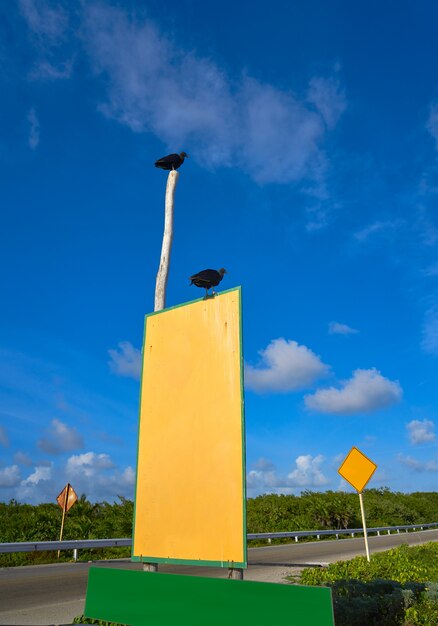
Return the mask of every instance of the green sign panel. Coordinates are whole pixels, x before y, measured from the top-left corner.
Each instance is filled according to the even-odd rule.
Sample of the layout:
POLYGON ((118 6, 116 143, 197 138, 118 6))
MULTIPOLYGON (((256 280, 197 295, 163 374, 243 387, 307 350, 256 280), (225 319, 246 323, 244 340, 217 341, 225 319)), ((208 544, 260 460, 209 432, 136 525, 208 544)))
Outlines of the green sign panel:
POLYGON ((94 567, 90 568, 85 610, 87 617, 136 626, 222 626, 229 623, 238 625, 265 626, 272 624, 300 626, 334 626, 331 593, 329 588, 221 579, 94 567))

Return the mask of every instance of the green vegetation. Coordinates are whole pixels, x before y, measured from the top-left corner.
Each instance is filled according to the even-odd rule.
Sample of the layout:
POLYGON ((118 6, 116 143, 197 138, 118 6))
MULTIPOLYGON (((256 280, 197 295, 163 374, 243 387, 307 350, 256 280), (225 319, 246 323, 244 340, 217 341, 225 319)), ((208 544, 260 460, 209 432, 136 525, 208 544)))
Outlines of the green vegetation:
MULTIPOLYGON (((66 516, 63 539, 125 538, 132 535, 133 502, 124 498, 119 498, 119 502, 111 504, 106 502, 91 504, 83 494, 66 516)), ((55 541, 59 540, 62 512, 61 508, 56 504, 42 504, 35 506, 10 501, 10 503, 0 503, 0 542, 55 541)), ((57 552, 39 552, 0 554, 0 567, 48 563, 57 561, 57 552)), ((116 548, 81 550, 78 557, 83 560, 92 560, 106 558, 120 558, 130 556, 130 547, 125 548, 116 548)), ((72 560, 72 551, 61 551, 59 561, 72 560)))
POLYGON ((388 551, 372 554, 369 564, 365 556, 360 556, 348 561, 341 561, 331 564, 326 568, 308 568, 303 570, 300 581, 302 584, 311 585, 331 584, 341 579, 354 579, 365 582, 370 582, 376 579, 389 579, 402 584, 409 582, 416 582, 420 583, 429 581, 438 582, 438 542, 432 542, 424 545, 410 547, 403 545, 388 551))
MULTIPOLYGON (((361 526, 359 500, 356 493, 334 492, 313 492, 305 491, 300 496, 268 494, 247 501, 247 525, 249 533, 306 530, 343 529, 361 526)), ((133 502, 121 497, 118 502, 110 504, 106 502, 91 504, 83 494, 66 516, 64 539, 86 539, 131 537, 132 533, 133 502)), ((364 501, 368 527, 434 522, 438 521, 438 492, 405 494, 392 492, 387 488, 365 490, 364 501)), ((0 542, 54 541, 59 539, 62 511, 56 503, 33 506, 12 501, 8 503, 0 503, 0 542)), ((33 552, 25 553, 0 554, 0 566, 45 563, 57 560, 56 552, 33 552)), ((130 555, 130 548, 81 550, 78 557, 83 560, 126 557, 130 555)), ((61 551, 60 560, 71 560, 72 551, 61 551)), ((286 542, 291 540, 273 540, 273 543, 286 542)))
MULTIPOLYGON (((247 515, 248 532, 275 532, 301 530, 347 529, 362 526, 360 511, 359 499, 356 493, 350 493, 329 491, 325 492, 316 492, 304 491, 301 496, 268 494, 248 500, 247 515)), ((438 521, 438 492, 424 493, 420 492, 408 494, 393 492, 386 488, 364 490, 364 497, 367 527, 389 526, 433 522, 438 521)))
POLYGON ((91 618, 86 618, 86 617, 82 615, 74 618, 73 623, 74 624, 90 624, 98 626, 125 626, 122 624, 113 622, 109 622, 102 620, 95 619, 91 618))
POLYGON ((373 554, 369 564, 364 556, 347 561, 334 563, 323 569, 308 568, 303 570, 299 584, 331 586, 332 590, 336 626, 435 626, 438 622, 438 543, 432 542, 421 546, 409 547, 405 545, 389 551, 373 554))

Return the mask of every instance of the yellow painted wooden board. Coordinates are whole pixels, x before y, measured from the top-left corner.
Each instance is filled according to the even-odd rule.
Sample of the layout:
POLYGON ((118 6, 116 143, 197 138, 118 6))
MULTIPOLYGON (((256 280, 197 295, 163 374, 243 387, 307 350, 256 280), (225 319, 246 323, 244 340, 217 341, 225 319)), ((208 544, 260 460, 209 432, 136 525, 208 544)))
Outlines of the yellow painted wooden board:
POLYGON ((339 474, 359 492, 362 492, 377 467, 377 465, 367 457, 357 448, 353 447, 338 470, 339 474))
POLYGON ((160 312, 146 317, 141 386, 139 434, 134 523, 133 558, 141 561, 194 563, 212 565, 246 567, 244 428, 243 409, 240 288, 220 293, 214 298, 196 301, 160 312))

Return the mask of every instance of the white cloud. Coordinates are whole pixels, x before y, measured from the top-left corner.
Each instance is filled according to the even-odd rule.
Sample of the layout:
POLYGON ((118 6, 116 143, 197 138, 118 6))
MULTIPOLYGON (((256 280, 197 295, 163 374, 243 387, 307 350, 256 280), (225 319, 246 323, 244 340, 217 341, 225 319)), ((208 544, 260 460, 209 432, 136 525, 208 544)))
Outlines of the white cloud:
POLYGON ((264 458, 260 458, 257 462, 253 464, 253 468, 247 474, 247 489, 252 492, 254 491, 258 492, 262 491, 267 492, 272 491, 276 491, 277 488, 282 481, 278 478, 275 465, 270 461, 264 458))
POLYGON ((288 481, 290 485, 303 487, 306 486, 319 486, 326 485, 328 481, 321 471, 320 467, 325 458, 321 454, 313 457, 309 454, 297 457, 296 462, 296 467, 292 472, 288 474, 288 481))
POLYGON ((237 145, 229 145, 230 152, 237 155, 237 164, 255 180, 260 183, 288 183, 300 181, 307 177, 319 181, 325 168, 325 157, 319 146, 326 135, 322 117, 308 109, 292 95, 281 91, 270 85, 260 83, 254 79, 244 78, 236 98, 237 110, 234 114, 235 130, 233 138, 237 145))
POLYGON ((315 77, 310 80, 308 94, 308 98, 309 102, 313 103, 320 112, 328 128, 333 128, 336 124, 346 108, 346 101, 344 92, 341 88, 338 80, 332 78, 326 79, 319 77, 315 77))
MULTIPOLYGON (((417 220, 415 226, 415 227, 419 234, 421 243, 426 246, 435 248, 438 241, 438 230, 434 218, 426 208, 420 206, 418 212, 417 220)), ((427 194, 438 193, 438 188, 435 189, 429 185, 423 189, 423 193, 427 194)))
POLYGON ((9 440, 6 429, 2 426, 0 426, 0 445, 4 447, 8 447, 10 443, 9 440))
POLYGON ((429 277, 433 277, 438 276, 438 261, 436 261, 424 269, 423 272, 424 275, 429 277))
POLYGON ((254 470, 263 472, 267 472, 274 471, 275 469, 275 464, 263 457, 260 457, 253 465, 254 470))
POLYGON ((29 475, 26 479, 22 481, 21 485, 25 487, 25 486, 36 485, 41 481, 46 481, 51 479, 52 475, 52 465, 48 466, 36 466, 33 473, 29 475))
POLYGON ((18 465, 13 465, 0 469, 0 488, 8 488, 17 486, 21 480, 20 471, 18 465))
POLYGON ((40 139, 40 128, 39 121, 34 108, 30 108, 27 118, 30 126, 28 140, 29 147, 33 150, 37 149, 40 139))
POLYGON ((44 465, 36 466, 30 475, 20 483, 16 493, 16 497, 19 501, 30 502, 37 504, 41 502, 54 500, 57 494, 52 480, 53 466, 51 465, 44 465))
POLYGON ((329 323, 329 334, 339 334, 344 335, 355 334, 359 332, 359 331, 345 324, 333 321, 329 323))
POLYGON ((413 445, 417 445, 425 442, 435 440, 434 424, 432 421, 425 419, 421 421, 419 420, 413 420, 406 425, 410 441, 413 445))
POLYGON ((63 452, 71 451, 83 447, 83 439, 76 429, 68 427, 66 424, 57 419, 53 419, 51 423, 52 427, 49 431, 49 437, 38 440, 37 444, 40 449, 49 454, 59 454, 63 452))
POLYGON ((257 470, 250 470, 247 474, 247 486, 248 490, 267 491, 275 491, 279 484, 277 476, 274 470, 269 471, 257 470))
POLYGON ((21 451, 17 451, 14 456, 14 460, 17 464, 21 465, 28 466, 28 467, 33 465, 33 461, 32 460, 28 454, 21 451))
POLYGON ((73 60, 70 55, 70 51, 66 51, 60 47, 65 45, 68 37, 69 21, 69 13, 57 2, 50 2, 46 0, 19 0, 20 8, 22 14, 32 35, 37 52, 34 65, 29 77, 36 80, 40 79, 53 80, 70 78, 73 67, 73 60), (68 58, 60 58, 67 54, 68 58))
POLYGON ((34 79, 68 78, 72 74, 74 54, 85 51, 93 71, 103 78, 107 99, 97 107, 102 113, 137 132, 152 133, 165 143, 170 150, 186 149, 203 168, 239 167, 257 182, 288 184, 306 180, 306 189, 317 195, 325 186, 327 159, 323 148, 328 134, 335 126, 346 107, 346 97, 336 74, 328 77, 315 76, 310 78, 307 92, 300 96, 287 89, 280 89, 244 74, 237 79, 229 74, 214 61, 178 44, 161 32, 142 12, 128 11, 111 3, 93 2, 82 3, 77 11, 69 11, 58 3, 45 0, 20 0, 20 6, 39 54, 31 75, 34 79))
POLYGON ((34 80, 50 80, 67 79, 71 77, 73 70, 73 59, 69 59, 59 62, 55 65, 46 60, 42 59, 34 66, 30 74, 30 78, 34 80))
POLYGON ((134 470, 131 466, 127 466, 129 467, 126 467, 122 474, 122 478, 124 482, 128 485, 133 486, 135 483, 136 474, 134 470))
POLYGON ((345 492, 350 492, 354 489, 345 479, 341 478, 339 482, 336 490, 338 491, 345 492))
POLYGON ((389 220, 383 221, 379 220, 375 222, 354 233, 355 239, 360 242, 366 242, 370 237, 380 233, 385 233, 389 231, 394 231, 398 229, 402 224, 402 220, 389 220))
POLYGON ((94 501, 103 498, 108 499, 109 496, 114 496, 123 495, 129 497, 133 497, 133 490, 135 483, 135 473, 132 467, 128 466, 122 472, 118 469, 108 454, 99 454, 91 451, 83 454, 71 456, 67 461, 65 471, 67 480, 71 482, 77 493, 85 493, 90 500, 94 501))
POLYGON ((425 472, 438 472, 438 461, 434 459, 427 461, 419 461, 409 456, 405 456, 399 453, 398 459, 401 464, 416 472, 420 473, 425 472))
POLYGON ((341 465, 345 458, 345 454, 344 452, 342 453, 338 453, 338 454, 334 456, 332 460, 335 467, 337 468, 341 465))
POLYGON ((272 341, 265 349, 260 351, 261 359, 261 364, 257 367, 246 365, 245 370, 245 382, 247 387, 257 392, 289 392, 308 387, 317 379, 329 373, 329 367, 321 361, 320 357, 313 353, 310 349, 303 345, 299 345, 296 341, 279 338, 272 341))
POLYGON ((291 493, 294 489, 306 487, 319 487, 328 484, 328 480, 323 473, 321 468, 324 458, 321 454, 314 457, 309 454, 298 456, 295 460, 295 467, 285 476, 279 475, 275 466, 273 463, 263 458, 259 459, 252 469, 247 473, 247 483, 248 491, 255 494, 262 493, 291 493))
POLYGON ((373 368, 368 370, 360 369, 355 370, 351 379, 343 381, 340 389, 333 387, 318 390, 312 395, 305 396, 305 403, 308 408, 325 413, 330 413, 343 415, 361 413, 367 413, 388 407, 400 401, 402 397, 402 390, 398 381, 392 381, 382 376, 378 370, 373 368))
MULTIPOLYGON (((59 465, 40 465, 24 480, 15 480, 13 485, 11 479, 5 486, 16 487, 16 491, 10 491, 10 497, 15 497, 18 501, 36 504, 43 502, 53 502, 66 483, 70 482, 78 495, 84 494, 91 502, 116 500, 118 496, 133 498, 135 482, 135 472, 131 465, 119 470, 108 455, 91 452, 78 455, 72 455, 63 466, 59 465)), ((18 470, 14 470, 14 475, 18 477, 18 470)))
POLYGON ((60 6, 59 2, 51 3, 46 0, 19 0, 20 9, 26 21, 28 26, 37 36, 46 38, 52 42, 57 42, 62 39, 68 23, 68 17, 64 9, 60 6))
POLYGON ((427 129, 435 141, 436 148, 438 149, 438 103, 433 103, 430 108, 429 112, 429 116, 426 125, 427 129))
POLYGON ((118 349, 108 349, 111 359, 108 363, 112 372, 121 376, 133 378, 137 380, 140 378, 142 359, 141 351, 133 347, 131 343, 127 341, 118 342, 118 349))
POLYGON ((81 474, 88 477, 92 477, 100 470, 113 468, 115 467, 108 454, 101 453, 100 455, 93 452, 88 452, 78 455, 73 455, 67 460, 66 467, 67 474, 72 476, 81 475, 81 474))
POLYGON ((438 354, 438 307, 434 306, 426 312, 422 329, 422 338, 421 347, 425 352, 433 354, 438 354))
POLYGON ((95 72, 105 77, 107 88, 107 101, 100 107, 103 113, 138 132, 151 132, 162 139, 170 149, 191 147, 190 154, 203 166, 214 168, 218 166, 239 166, 259 183, 288 183, 298 181, 305 177, 319 180, 325 161, 322 145, 327 135, 327 128, 334 126, 345 107, 345 97, 337 81, 331 78, 314 77, 310 82, 308 100, 298 98, 292 93, 243 75, 240 82, 232 80, 215 62, 177 46, 160 32, 151 21, 130 16, 120 9, 102 4, 86 4, 84 15, 83 41, 95 72))
POLYGON ((373 443, 376 441, 377 437, 373 435, 365 435, 364 438, 364 443, 367 444, 373 443))

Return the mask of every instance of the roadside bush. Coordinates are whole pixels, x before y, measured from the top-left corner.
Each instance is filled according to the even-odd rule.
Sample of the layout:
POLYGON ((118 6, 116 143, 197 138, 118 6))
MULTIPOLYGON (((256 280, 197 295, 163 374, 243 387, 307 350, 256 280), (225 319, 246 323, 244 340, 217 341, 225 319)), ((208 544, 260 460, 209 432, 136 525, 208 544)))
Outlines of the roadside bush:
POLYGON ((371 582, 365 582, 354 580, 339 580, 331 584, 336 626, 393 626, 403 623, 406 608, 413 606, 419 597, 424 585, 414 584, 408 584, 404 585, 390 580, 381 580, 377 579, 371 582))
POLYGON ((438 543, 432 542, 421 546, 409 547, 404 545, 392 550, 372 555, 369 564, 365 557, 358 557, 349 561, 333 563, 324 569, 309 568, 302 571, 300 584, 331 586, 336 626, 438 626, 438 543))
POLYGON ((424 582, 429 581, 438 582, 438 542, 432 542, 419 546, 410 547, 403 545, 391 550, 371 555, 370 563, 365 557, 357 557, 349 561, 341 561, 331 564, 325 569, 307 568, 303 570, 300 580, 301 584, 312 585, 330 584, 342 579, 355 579, 365 582, 369 582, 376 579, 387 579, 403 584, 410 582, 424 582))
POLYGON ((420 601, 413 606, 407 609, 405 617, 406 620, 403 626, 435 626, 438 622, 438 583, 427 583, 425 590, 421 595, 420 601))

